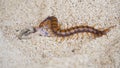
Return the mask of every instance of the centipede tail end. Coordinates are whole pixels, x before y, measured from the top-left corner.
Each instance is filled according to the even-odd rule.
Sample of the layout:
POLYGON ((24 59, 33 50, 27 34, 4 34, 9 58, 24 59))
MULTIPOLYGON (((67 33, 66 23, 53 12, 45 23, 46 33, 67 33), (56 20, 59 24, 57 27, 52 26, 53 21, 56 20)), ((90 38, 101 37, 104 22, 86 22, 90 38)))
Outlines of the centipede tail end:
POLYGON ((113 26, 111 26, 104 30, 103 31, 103 35, 105 35, 113 28, 117 26, 115 25, 113 26))

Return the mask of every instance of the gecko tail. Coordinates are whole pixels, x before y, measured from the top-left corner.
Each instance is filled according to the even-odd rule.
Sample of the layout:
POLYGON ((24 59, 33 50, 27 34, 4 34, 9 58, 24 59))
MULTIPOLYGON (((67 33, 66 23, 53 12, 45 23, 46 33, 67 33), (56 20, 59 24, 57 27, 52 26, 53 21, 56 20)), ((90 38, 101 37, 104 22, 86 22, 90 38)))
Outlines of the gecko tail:
POLYGON ((22 30, 21 31, 18 36, 18 39, 22 39, 24 37, 22 36, 27 36, 31 34, 31 33, 35 33, 37 31, 35 27, 28 27, 30 28, 26 28, 22 30))

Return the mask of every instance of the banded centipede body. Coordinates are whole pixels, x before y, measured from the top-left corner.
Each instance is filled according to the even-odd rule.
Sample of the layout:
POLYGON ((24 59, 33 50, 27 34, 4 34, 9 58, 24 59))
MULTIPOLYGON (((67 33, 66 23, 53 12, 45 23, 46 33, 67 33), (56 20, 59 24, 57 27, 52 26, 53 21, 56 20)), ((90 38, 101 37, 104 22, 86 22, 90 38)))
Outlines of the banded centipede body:
POLYGON ((46 26, 51 29, 52 32, 55 36, 60 37, 67 37, 75 34, 82 33, 86 33, 84 32, 88 33, 92 33, 90 34, 94 35, 95 39, 96 37, 100 37, 107 34, 107 32, 109 32, 111 28, 115 27, 116 26, 112 26, 108 28, 103 30, 97 29, 93 28, 95 27, 80 25, 81 26, 76 26, 64 29, 61 29, 60 25, 58 23, 58 19, 54 16, 50 16, 48 17, 39 24, 39 26, 35 27, 33 27, 34 31, 31 32, 36 32, 40 29, 39 28, 46 26))
POLYGON ((103 30, 95 29, 94 27, 88 26, 83 26, 79 25, 81 26, 76 26, 69 28, 65 29, 61 29, 58 23, 58 19, 54 16, 49 16, 51 17, 47 17, 41 24, 40 22, 39 28, 45 25, 48 25, 49 27, 56 36, 63 37, 69 36, 77 33, 84 33, 82 32, 90 33, 94 34, 96 37, 100 37, 107 34, 108 31, 109 33, 110 28, 111 28, 115 26, 112 26, 108 28, 103 30))

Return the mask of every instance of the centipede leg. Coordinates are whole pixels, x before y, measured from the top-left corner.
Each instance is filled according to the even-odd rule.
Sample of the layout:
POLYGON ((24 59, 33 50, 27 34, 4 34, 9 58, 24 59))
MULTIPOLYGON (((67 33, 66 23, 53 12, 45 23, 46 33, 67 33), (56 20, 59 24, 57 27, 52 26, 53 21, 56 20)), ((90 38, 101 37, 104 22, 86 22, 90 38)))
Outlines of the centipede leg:
POLYGON ((86 22, 81 25, 87 26, 89 24, 86 22))
POLYGON ((69 37, 65 37, 66 40, 69 40, 69 37))
POLYGON ((87 33, 85 34, 89 37, 90 36, 89 33, 87 33))
POLYGON ((58 42, 62 42, 64 40, 63 37, 56 37, 56 41, 58 42))
POLYGON ((56 36, 56 41, 59 42, 59 38, 57 37, 56 36))
POLYGON ((61 36, 60 41, 64 41, 64 37, 62 37, 61 36))
POLYGON ((82 36, 84 36, 82 32, 81 35, 81 39, 85 38, 82 36))
POLYGON ((95 24, 91 27, 95 27, 99 24, 95 24))
POLYGON ((82 32, 80 35, 81 40, 83 37, 82 32))
POLYGON ((92 34, 92 38, 94 39, 98 36, 96 34, 92 34))
POLYGON ((109 38, 107 34, 106 33, 107 40, 109 38))
POLYGON ((71 34, 70 39, 72 39, 74 35, 72 35, 71 34))
POLYGON ((77 32, 76 37, 77 40, 79 36, 79 35, 77 32))
POLYGON ((73 39, 77 39, 77 37, 76 36, 78 35, 75 35, 74 34, 73 39))
POLYGON ((107 34, 104 36, 108 38, 107 39, 109 38, 107 34))

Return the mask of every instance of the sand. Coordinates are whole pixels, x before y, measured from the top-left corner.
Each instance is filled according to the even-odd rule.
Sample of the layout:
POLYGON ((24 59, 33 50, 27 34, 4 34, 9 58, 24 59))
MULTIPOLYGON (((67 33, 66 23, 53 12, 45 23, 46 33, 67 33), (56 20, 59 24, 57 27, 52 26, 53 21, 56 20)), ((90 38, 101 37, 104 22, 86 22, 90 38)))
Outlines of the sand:
POLYGON ((0 0, 0 68, 119 68, 120 66, 120 0, 58 0, 8 0, 0 0), (89 38, 85 33, 83 38, 76 39, 76 36, 72 36, 69 40, 66 39, 62 41, 56 41, 56 37, 48 37, 40 36, 37 34, 32 34, 29 39, 21 39, 23 40, 18 39, 18 35, 21 30, 27 28, 31 26, 36 26, 43 20, 49 16, 55 16, 59 19, 59 24, 61 24, 61 28, 67 28, 72 26, 79 25, 86 23, 90 26, 92 26, 96 24, 95 28, 107 28, 111 26, 116 25, 116 27, 112 29, 111 30, 111 31, 107 33, 107 36, 103 36, 98 38, 93 39, 89 38))

